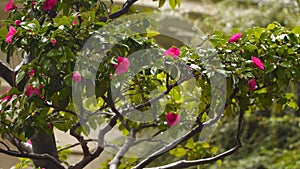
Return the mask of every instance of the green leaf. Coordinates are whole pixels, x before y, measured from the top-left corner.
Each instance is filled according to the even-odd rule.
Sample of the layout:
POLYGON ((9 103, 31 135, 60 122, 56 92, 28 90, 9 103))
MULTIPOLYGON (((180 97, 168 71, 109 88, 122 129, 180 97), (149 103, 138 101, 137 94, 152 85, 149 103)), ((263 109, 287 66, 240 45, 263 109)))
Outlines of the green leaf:
POLYGON ((269 24, 267 27, 267 29, 272 30, 277 26, 274 24, 269 24))
POLYGON ((178 5, 179 8, 181 4, 181 1, 179 0, 175 0, 177 5, 178 5))
POLYGON ((300 26, 295 26, 297 27, 293 28, 291 32, 295 34, 300 34, 300 26))
POLYGON ((172 9, 175 9, 176 5, 176 0, 169 0, 169 4, 172 9))
MULTIPOLYGON (((19 90, 17 88, 13 87, 12 87, 7 94, 9 95, 18 94, 19 92, 19 90)), ((0 84, 1 84, 1 83, 0 82, 0 84)))
POLYGON ((94 22, 95 18, 95 11, 90 11, 89 14, 89 20, 90 22, 94 22))
POLYGON ((255 52, 253 51, 258 49, 258 47, 254 45, 253 45, 246 45, 244 48, 244 50, 250 51, 251 52, 255 52))
POLYGON ((20 72, 19 71, 16 77, 16 84, 19 84, 21 82, 25 75, 25 73, 22 69, 20 72))
POLYGON ((34 32, 38 32, 40 29, 40 25, 38 21, 37 20, 33 20, 30 22, 23 22, 21 23, 21 27, 25 29, 25 30, 29 30, 34 32))
POLYGON ((90 127, 94 130, 96 130, 96 129, 98 126, 97 121, 96 123, 95 118, 90 118, 89 122, 88 122, 90 127))
POLYGON ((64 16, 60 18, 58 17, 54 18, 54 22, 55 26, 58 26, 56 27, 63 25, 67 26, 70 25, 71 20, 66 16, 64 16))
POLYGON ((180 157, 184 156, 187 152, 185 149, 180 146, 178 146, 178 147, 174 149, 169 151, 170 154, 176 156, 176 157, 180 157))
POLYGON ((7 28, 5 27, 4 27, 0 29, 0 40, 4 40, 5 39, 8 32, 7 28))
POLYGON ((297 109, 299 108, 296 102, 295 101, 291 101, 287 103, 287 106, 295 110, 299 110, 297 109))
POLYGON ((94 77, 92 73, 93 72, 91 72, 87 70, 83 70, 82 72, 82 76, 87 79, 93 79, 94 77))
POLYGON ((163 6, 164 5, 166 0, 159 0, 159 8, 163 6))

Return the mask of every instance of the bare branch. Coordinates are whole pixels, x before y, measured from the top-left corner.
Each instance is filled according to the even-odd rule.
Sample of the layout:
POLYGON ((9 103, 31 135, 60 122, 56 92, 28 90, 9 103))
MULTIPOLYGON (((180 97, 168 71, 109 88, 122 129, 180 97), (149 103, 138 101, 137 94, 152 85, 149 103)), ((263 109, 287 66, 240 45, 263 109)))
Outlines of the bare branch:
POLYGON ((7 144, 2 141, 0 141, 1 144, 8 150, 10 150, 10 148, 7 144))
POLYGON ((5 65, 1 60, 0 63, 0 75, 10 86, 14 86, 15 76, 14 78, 15 74, 15 73, 9 66, 5 65))
POLYGON ((236 137, 236 145, 232 148, 222 153, 210 158, 201 159, 197 160, 193 160, 189 161, 187 160, 183 160, 172 163, 162 166, 150 168, 147 169, 180 169, 203 164, 211 163, 224 158, 234 153, 242 146, 240 138, 241 134, 241 127, 242 125, 244 112, 240 112, 238 120, 238 125, 236 137))
POLYGON ((132 129, 130 132, 130 136, 126 138, 123 145, 119 150, 112 160, 110 161, 109 166, 110 164, 109 168, 112 169, 117 169, 120 163, 120 160, 129 149, 134 141, 135 140, 134 136, 134 132, 132 129))
POLYGON ((114 13, 110 14, 108 17, 104 17, 100 19, 100 22, 105 22, 109 19, 115 19, 127 13, 131 6, 137 1, 139 0, 128 0, 123 4, 122 8, 114 13))
POLYGON ((6 137, 6 139, 16 147, 20 152, 24 152, 24 151, 28 153, 34 152, 33 151, 32 145, 26 142, 23 142, 11 135, 7 134, 6 137))
POLYGON ((17 151, 9 150, 0 149, 0 153, 4 153, 4 154, 16 157, 28 158, 33 159, 40 160, 44 160, 52 162, 56 167, 58 169, 65 169, 63 165, 62 166, 58 160, 57 160, 52 156, 48 154, 44 154, 28 153, 22 153, 17 151))
POLYGON ((202 131, 202 127, 203 127, 202 123, 200 123, 190 131, 184 135, 178 138, 172 142, 155 152, 146 158, 134 167, 132 168, 135 169, 141 169, 143 168, 155 159, 164 153, 172 149, 182 142, 187 140, 192 137, 196 134, 202 131))
POLYGON ((83 151, 84 157, 90 156, 91 154, 89 150, 89 147, 87 145, 87 140, 85 140, 83 136, 77 133, 76 134, 76 129, 81 125, 79 121, 78 123, 75 124, 77 125, 72 126, 72 128, 70 130, 70 135, 71 135, 77 139, 80 144, 83 151))
POLYGON ((80 120, 84 120, 86 118, 83 118, 80 114, 75 112, 71 110, 66 109, 62 109, 54 106, 55 105, 50 104, 46 101, 44 101, 44 105, 47 106, 48 106, 54 109, 54 111, 62 111, 72 115, 77 116, 80 120))
MULTIPOLYGON (((71 145, 70 145, 60 149, 57 151, 60 152, 71 148, 81 145, 81 143, 76 143, 71 145)), ((90 139, 88 139, 84 141, 88 142, 95 142, 98 140, 90 139)))
POLYGON ((104 137, 107 133, 108 132, 112 129, 112 127, 116 125, 118 117, 117 115, 114 115, 111 119, 109 123, 105 125, 102 129, 100 129, 98 136, 98 146, 96 150, 90 155, 85 157, 80 161, 73 166, 70 166, 69 169, 81 169, 83 168, 92 161, 96 158, 103 152, 105 144, 104 137))
POLYGON ((134 130, 135 133, 140 132, 138 131, 142 130, 146 128, 153 127, 157 127, 157 124, 148 124, 140 126, 135 129, 134 130))

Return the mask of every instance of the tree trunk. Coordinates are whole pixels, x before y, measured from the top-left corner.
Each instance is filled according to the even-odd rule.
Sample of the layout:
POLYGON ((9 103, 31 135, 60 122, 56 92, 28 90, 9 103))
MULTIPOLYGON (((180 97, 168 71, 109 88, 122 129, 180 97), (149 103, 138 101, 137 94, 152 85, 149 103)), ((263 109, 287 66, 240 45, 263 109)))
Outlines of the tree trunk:
MULTIPOLYGON (((49 134, 43 131, 39 131, 38 133, 34 135, 31 141, 32 141, 33 151, 34 153, 41 154, 46 153, 52 156, 58 160, 59 160, 58 155, 55 139, 55 137, 53 133, 51 134, 49 134)), ((57 168, 55 166, 52 162, 44 160, 35 160, 33 161, 36 168, 37 167, 48 169, 53 169, 57 168)))

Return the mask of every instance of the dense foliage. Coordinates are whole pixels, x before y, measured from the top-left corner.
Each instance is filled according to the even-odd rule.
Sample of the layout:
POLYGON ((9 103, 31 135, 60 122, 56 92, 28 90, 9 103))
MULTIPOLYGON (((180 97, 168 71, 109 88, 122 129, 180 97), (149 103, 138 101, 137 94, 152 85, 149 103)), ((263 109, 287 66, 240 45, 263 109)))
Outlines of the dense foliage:
MULTIPOLYGON (((2 22, 7 25, 0 30, 1 50, 7 54, 8 62, 17 50, 23 52, 24 60, 19 69, 12 73, 11 87, 1 98, 0 113, 0 132, 2 137, 13 141, 19 152, 13 151, 2 142, 1 152, 16 156, 48 161, 55 164, 56 168, 82 168, 102 153, 105 146, 111 147, 114 157, 104 164, 102 168, 142 168, 146 166, 159 166, 183 159, 190 160, 188 166, 218 161, 218 165, 230 166, 230 162, 222 164, 218 155, 233 146, 232 141, 237 138, 237 149, 240 145, 239 137, 241 133, 240 126, 243 116, 250 117, 244 136, 246 145, 257 145, 256 138, 265 142, 280 138, 274 145, 288 150, 281 152, 290 158, 298 151, 287 151, 299 146, 296 137, 290 139, 288 135, 282 136, 287 126, 276 126, 281 121, 289 121, 296 132, 298 113, 297 94, 295 94, 300 76, 299 58, 300 48, 300 26, 288 29, 275 22, 263 27, 248 28, 242 31, 235 28, 230 36, 220 31, 201 37, 197 37, 199 44, 192 46, 187 45, 173 46, 172 38, 167 39, 171 43, 165 46, 161 44, 157 22, 152 15, 128 15, 136 12, 132 6, 135 1, 128 1, 121 7, 111 7, 102 1, 84 0, 57 1, 53 0, 40 1, 18 0, 10 0, 4 9, 10 13, 8 20, 2 22), (76 138, 83 151, 83 159, 75 164, 68 164, 66 155, 70 151, 59 151, 49 155, 54 157, 43 156, 37 150, 41 143, 37 139, 42 132, 49 136, 53 136, 53 129, 64 131, 76 138), (125 136, 122 140, 107 142, 104 138, 105 134, 112 129, 117 130, 125 136), (203 141, 210 135, 212 122, 219 122, 226 130, 216 130, 212 144, 203 141), (259 124, 265 125, 269 137, 252 132, 259 124), (143 142, 148 141, 162 142, 147 152, 143 142), (231 132, 227 145, 217 145, 226 132, 231 132), (20 144, 32 140, 33 152, 25 150, 20 144), (92 153, 87 146, 87 142, 96 141, 99 147, 92 153), (83 135, 88 135, 100 127, 95 139, 84 139, 83 135), (239 117, 238 126, 232 125, 234 117, 239 117), (278 132, 271 131, 270 126, 278 127, 278 132), (155 158, 168 159, 163 162, 155 158), (127 152, 136 154, 126 156, 127 152), (210 156, 214 160, 206 161, 210 156), (282 145, 288 141, 289 145, 282 145), (224 116, 224 120, 219 119, 224 116)), ((283 165, 270 160, 264 162, 269 166, 279 167, 283 165)), ((173 8, 180 5, 179 0, 170 0, 169 4, 173 8)), ((35 163, 36 167, 49 168, 49 164, 35 163)), ((298 159, 296 156, 290 168, 296 167, 298 159)), ((257 153, 265 153, 264 149, 258 149, 257 153)), ((163 5, 165 1, 159 0, 159 6, 163 5)), ((32 165, 27 159, 22 162, 32 165)), ((233 165, 244 165, 242 161, 233 165)))

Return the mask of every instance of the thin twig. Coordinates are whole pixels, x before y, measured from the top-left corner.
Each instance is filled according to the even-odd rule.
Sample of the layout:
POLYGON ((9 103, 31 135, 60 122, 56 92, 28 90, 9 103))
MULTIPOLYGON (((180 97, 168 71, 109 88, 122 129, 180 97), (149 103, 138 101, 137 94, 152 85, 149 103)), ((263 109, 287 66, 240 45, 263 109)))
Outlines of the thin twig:
MULTIPOLYGON (((81 143, 76 143, 71 145, 70 145, 60 149, 57 151, 60 152, 71 148, 81 145, 81 143)), ((88 139, 84 141, 88 142, 95 142, 98 140, 92 139, 88 139)))
POLYGON ((165 95, 169 94, 172 89, 177 86, 184 82, 189 80, 193 78, 195 76, 191 75, 190 76, 186 76, 186 77, 177 81, 173 84, 170 84, 167 90, 165 91, 161 94, 154 98, 153 98, 146 102, 138 105, 136 106, 130 107, 121 111, 120 111, 123 116, 130 112, 134 111, 135 110, 139 110, 145 107, 150 106, 150 105, 164 97, 165 95))
POLYGON ((28 153, 21 153, 17 151, 10 150, 6 150, 0 149, 0 153, 4 153, 4 154, 16 157, 29 158, 31 159, 44 160, 52 162, 56 167, 56 169, 65 169, 63 165, 62 166, 58 160, 57 160, 52 156, 48 154, 44 154, 28 153))
POLYGON ((110 14, 108 17, 104 17, 100 19, 100 22, 107 22, 108 19, 115 19, 127 13, 130 8, 134 3, 138 1, 139 0, 128 0, 123 4, 122 8, 114 13, 110 14))

